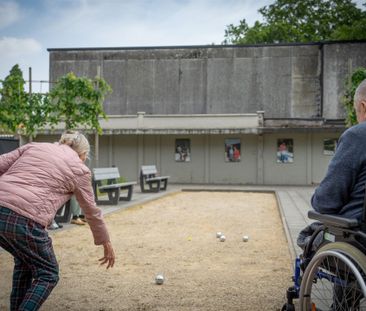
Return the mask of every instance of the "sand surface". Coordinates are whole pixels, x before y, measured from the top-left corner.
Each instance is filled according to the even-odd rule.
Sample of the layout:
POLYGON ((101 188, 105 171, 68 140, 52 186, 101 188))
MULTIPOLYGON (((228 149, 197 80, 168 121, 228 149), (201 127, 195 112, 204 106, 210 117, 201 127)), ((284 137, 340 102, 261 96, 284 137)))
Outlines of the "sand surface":
MULTIPOLYGON (((60 282, 41 309, 45 311, 64 310, 86 310, 91 311, 124 310, 128 311, 141 310, 225 310, 280 310, 285 300, 285 289, 291 285, 292 263, 274 194, 258 193, 224 192, 180 192, 154 201, 110 214, 105 216, 117 257, 116 266, 108 271, 98 265, 98 258, 102 257, 102 247, 95 247, 88 226, 75 226, 68 230, 61 230, 50 233, 60 266, 60 282), (155 285, 154 278, 157 273, 162 273, 166 279, 163 285, 155 285), (217 230, 223 232, 226 237, 226 242, 220 242, 216 237, 217 230), (248 235, 250 240, 246 243, 242 241, 243 235, 248 235)), ((8 310, 8 297, 10 293, 13 259, 3 250, 0 254, 0 310, 8 310)))

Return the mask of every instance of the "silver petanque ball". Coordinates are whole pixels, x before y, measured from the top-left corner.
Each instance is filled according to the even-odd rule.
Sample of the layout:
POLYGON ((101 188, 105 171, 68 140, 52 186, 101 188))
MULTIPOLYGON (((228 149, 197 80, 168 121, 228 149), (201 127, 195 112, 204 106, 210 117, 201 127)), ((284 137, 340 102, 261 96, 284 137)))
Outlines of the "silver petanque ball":
POLYGON ((223 234, 222 232, 217 232, 216 234, 216 238, 220 238, 223 234))
POLYGON ((162 285, 164 282, 164 276, 161 274, 157 274, 159 275, 156 275, 155 279, 155 283, 158 285, 162 285))
POLYGON ((225 242, 226 238, 224 235, 221 235, 220 238, 220 242, 225 242))
POLYGON ((247 235, 244 235, 243 238, 243 242, 248 242, 249 238, 247 235))

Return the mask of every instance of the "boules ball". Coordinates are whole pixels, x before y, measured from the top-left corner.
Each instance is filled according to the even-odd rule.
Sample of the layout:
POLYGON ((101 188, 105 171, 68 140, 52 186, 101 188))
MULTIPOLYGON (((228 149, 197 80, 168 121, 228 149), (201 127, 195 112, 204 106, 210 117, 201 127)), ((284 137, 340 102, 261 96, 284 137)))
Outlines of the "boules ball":
POLYGON ((217 232, 216 235, 217 238, 219 238, 223 235, 222 232, 217 232))
POLYGON ((220 242, 225 242, 226 238, 224 235, 221 235, 220 238, 220 242))
POLYGON ((249 238, 247 235, 244 235, 243 238, 243 242, 248 242, 249 238))
POLYGON ((162 285, 164 282, 164 276, 161 274, 157 274, 159 275, 156 275, 155 279, 155 283, 158 285, 162 285))

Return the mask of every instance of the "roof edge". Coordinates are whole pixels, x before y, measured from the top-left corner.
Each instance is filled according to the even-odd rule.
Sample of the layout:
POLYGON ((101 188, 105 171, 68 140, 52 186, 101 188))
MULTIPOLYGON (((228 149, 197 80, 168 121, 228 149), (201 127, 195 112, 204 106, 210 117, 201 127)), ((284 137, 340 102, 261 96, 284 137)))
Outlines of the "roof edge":
POLYGON ((174 49, 211 48, 216 48, 220 49, 225 48, 262 47, 285 46, 306 46, 317 45, 319 46, 337 44, 347 44, 351 43, 355 44, 362 43, 366 43, 366 40, 339 40, 337 41, 327 41, 311 42, 283 43, 259 44, 232 45, 216 45, 212 44, 202 45, 178 45, 156 46, 142 46, 120 47, 80 47, 58 48, 47 48, 47 52, 62 51, 92 51, 99 50, 103 51, 116 50, 142 50, 165 49, 174 49))

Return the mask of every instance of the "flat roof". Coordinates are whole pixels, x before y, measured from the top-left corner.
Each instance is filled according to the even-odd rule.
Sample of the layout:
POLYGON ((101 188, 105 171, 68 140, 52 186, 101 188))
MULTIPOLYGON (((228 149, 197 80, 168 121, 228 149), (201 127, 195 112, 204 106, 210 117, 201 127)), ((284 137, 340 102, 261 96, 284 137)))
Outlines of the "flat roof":
POLYGON ((321 45, 344 44, 350 44, 366 43, 366 40, 347 40, 341 41, 322 41, 318 42, 290 43, 283 43, 261 44, 256 44, 234 45, 215 45, 211 44, 203 45, 187 45, 165 46, 142 46, 120 47, 80 47, 58 48, 47 48, 47 51, 51 52, 56 51, 78 51, 101 50, 142 50, 165 49, 190 49, 195 48, 199 49, 206 48, 216 48, 220 49, 225 48, 238 48, 263 47, 286 46, 301 46, 316 45, 323 46, 321 45))

